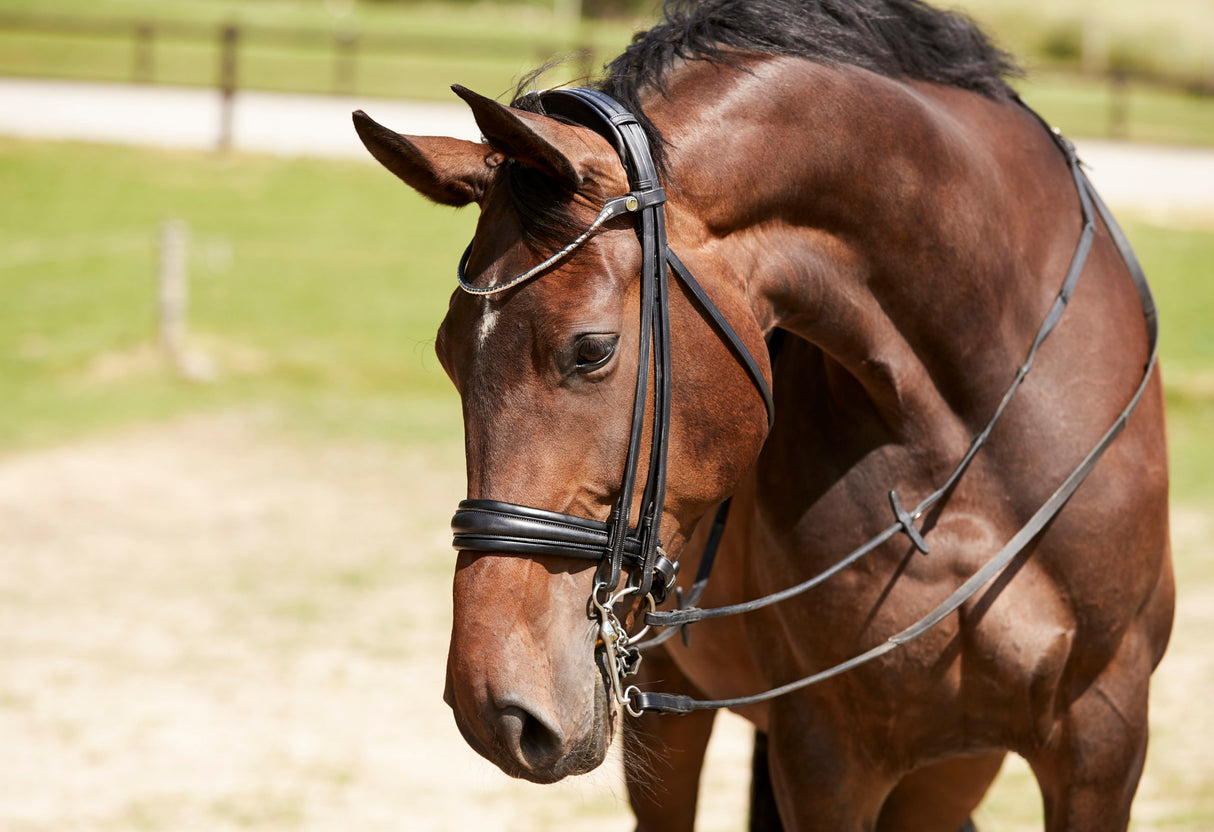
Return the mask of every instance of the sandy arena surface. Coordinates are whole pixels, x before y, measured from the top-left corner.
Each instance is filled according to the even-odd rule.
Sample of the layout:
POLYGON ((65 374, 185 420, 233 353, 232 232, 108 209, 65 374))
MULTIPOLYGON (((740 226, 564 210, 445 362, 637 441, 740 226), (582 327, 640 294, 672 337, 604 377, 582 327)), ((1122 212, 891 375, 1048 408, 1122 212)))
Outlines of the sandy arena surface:
MULTIPOLYGON (((449 611, 451 563, 447 519, 463 488, 459 448, 411 452, 388 446, 284 437, 275 418, 265 413, 204 416, 0 458, 0 831, 23 832, 138 830, 584 830, 631 830, 616 756, 594 775, 546 788, 510 780, 466 748, 441 700, 449 611)), ((1150 762, 1136 813, 1142 831, 1176 810, 1175 777, 1190 778, 1184 795, 1211 783, 1211 717, 1192 708, 1197 691, 1213 689, 1214 663, 1203 643, 1214 622, 1213 604, 1185 604, 1172 653, 1156 680, 1156 735, 1167 762, 1150 762)), ((740 720, 726 715, 715 738, 702 802, 701 831, 742 829, 750 734, 740 720)), ((1177 517, 1178 546, 1210 548, 1210 516, 1193 512, 1177 517)))
MULTIPOLYGON (((461 466, 379 445, 313 444, 278 439, 272 418, 227 415, 197 418, 0 460, 0 831, 65 832, 72 830, 455 830, 630 829, 617 758, 592 775, 548 789, 510 780, 466 747, 441 699, 450 611, 451 556, 447 519, 463 488, 461 466)), ((740 814, 746 779, 749 732, 735 718, 723 733, 740 768, 730 784, 728 760, 710 785, 708 829, 727 828, 740 814)))

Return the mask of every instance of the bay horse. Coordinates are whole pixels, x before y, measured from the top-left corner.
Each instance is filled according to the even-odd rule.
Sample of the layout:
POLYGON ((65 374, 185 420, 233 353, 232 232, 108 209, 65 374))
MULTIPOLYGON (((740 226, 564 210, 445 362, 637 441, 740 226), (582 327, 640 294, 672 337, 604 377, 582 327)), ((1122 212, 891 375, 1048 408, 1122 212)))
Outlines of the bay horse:
POLYGON ((695 5, 668 3, 663 23, 633 41, 593 90, 519 95, 510 107, 457 86, 484 136, 481 142, 401 135, 355 112, 355 126, 372 155, 421 194, 442 205, 479 204, 480 219, 435 347, 463 402, 468 498, 455 517, 457 556, 445 698, 467 743, 510 775, 544 783, 596 768, 621 729, 628 789, 639 830, 692 830, 700 768, 717 706, 733 707, 757 729, 752 825, 795 830, 942 830, 964 827, 1010 750, 1028 760, 1040 786, 1048 832, 1125 830, 1147 747, 1149 678, 1167 646, 1173 610, 1162 389, 1154 364, 1154 316, 1136 262, 1064 140, 1050 133, 1005 83, 1013 64, 967 19, 907 0, 709 0, 695 5), (678 637, 637 643, 642 627, 657 622, 678 637), (746 612, 681 624, 707 610, 741 604, 746 612), (777 603, 745 604, 796 587, 777 603))

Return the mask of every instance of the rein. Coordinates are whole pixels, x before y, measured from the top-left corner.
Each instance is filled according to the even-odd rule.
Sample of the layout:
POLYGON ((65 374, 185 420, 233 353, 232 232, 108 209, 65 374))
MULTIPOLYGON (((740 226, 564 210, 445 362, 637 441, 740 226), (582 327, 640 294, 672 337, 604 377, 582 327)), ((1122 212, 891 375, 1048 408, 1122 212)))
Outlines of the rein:
POLYGON ((1125 425, 1145 391, 1158 357, 1158 322, 1154 302, 1142 268, 1125 235, 1083 171, 1072 144, 1053 129, 1049 133, 1067 160, 1081 203, 1083 228, 1063 284, 1002 400, 944 483, 908 513, 894 490, 887 493, 896 522, 826 570, 799 584, 752 601, 716 608, 698 609, 728 516, 729 499, 718 508, 698 573, 687 598, 678 597, 678 610, 656 611, 674 584, 678 568, 658 545, 665 485, 670 406, 670 359, 667 268, 685 285, 756 383, 766 405, 770 425, 775 413, 770 389, 754 357, 666 242, 662 193, 647 141, 636 119, 608 96, 594 90, 574 89, 545 92, 540 98, 547 112, 597 130, 614 144, 629 175, 631 193, 608 201, 588 230, 547 261, 500 286, 480 288, 468 284, 464 273, 472 246, 465 252, 457 270, 461 288, 475 295, 504 291, 535 277, 571 253, 609 219, 627 212, 637 213, 643 255, 640 351, 630 439, 621 491, 607 523, 491 500, 463 500, 452 522, 455 548, 523 556, 550 555, 586 558, 600 563, 592 598, 608 663, 609 679, 614 699, 636 717, 647 711, 678 713, 750 705, 776 698, 846 672, 918 638, 956 610, 1014 559, 1063 507, 1125 425), (986 440, 1033 365, 1038 350, 1061 318, 1085 264, 1096 234, 1096 213, 1101 218, 1125 262, 1139 296, 1148 334, 1149 356, 1136 392, 1103 436, 1019 531, 983 566, 934 609, 907 628, 865 652, 822 671, 759 694, 725 700, 697 700, 687 696, 643 691, 623 681, 637 672, 642 649, 660 644, 680 631, 686 644, 686 626, 697 621, 750 612, 797 596, 817 586, 902 532, 924 554, 930 550, 914 522, 952 490, 986 440), (651 342, 654 359, 655 403, 649 473, 636 530, 628 529, 647 393, 651 342), (613 613, 614 604, 633 593, 648 604, 643 631, 630 636, 613 613), (637 568, 627 588, 616 592, 624 561, 637 568), (652 627, 671 628, 641 644, 634 643, 652 627))

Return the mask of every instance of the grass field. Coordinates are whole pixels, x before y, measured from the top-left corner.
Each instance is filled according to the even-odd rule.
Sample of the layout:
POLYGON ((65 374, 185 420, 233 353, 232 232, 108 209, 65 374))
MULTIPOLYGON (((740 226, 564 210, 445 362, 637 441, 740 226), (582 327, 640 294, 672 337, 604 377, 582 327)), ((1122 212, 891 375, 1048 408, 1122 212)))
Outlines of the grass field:
POLYGON ((1201 96, 1144 82, 1131 82, 1125 95, 1124 122, 1115 122, 1113 98, 1117 95, 1106 80, 1043 72, 1031 74, 1015 84, 1024 99, 1068 136, 1110 138, 1129 141, 1168 144, 1214 145, 1214 96, 1201 96))
MULTIPOLYGON (((428 619, 424 641, 408 593, 444 598, 450 569, 441 528, 459 481, 459 406, 433 355, 432 337, 451 293, 453 264, 473 228, 474 214, 429 206, 375 165, 153 151, 0 139, 0 413, 0 449, 7 500, 32 488, 36 505, 69 507, 71 524, 14 511, 0 535, 27 526, 42 573, 0 585, 8 619, 24 621, 25 642, 3 627, 29 677, 0 674, 0 726, 29 718, 45 739, 78 751, 88 763, 48 764, 41 783, 21 767, 0 770, 0 818, 24 793, 78 788, 76 805, 117 799, 116 781, 135 794, 106 824, 67 823, 68 811, 16 829, 349 828, 308 822, 321 795, 336 794, 351 805, 400 798, 375 772, 399 772, 398 759, 359 763, 355 730, 376 738, 386 719, 402 719, 386 745, 403 750, 431 725, 391 702, 407 659, 441 675, 443 618, 428 619), (157 226, 168 217, 185 219, 193 232, 191 345, 214 358, 221 376, 209 385, 174 378, 155 350, 153 275, 157 226), (184 667, 151 674, 146 655, 127 656, 121 615, 146 649, 179 651, 184 667), (215 495, 202 499, 171 468, 150 474, 157 447, 214 482, 215 495), (279 672, 305 677, 349 711, 297 702, 274 676, 279 672), (157 764, 156 771, 110 782, 97 773, 127 766, 132 741, 157 764), (391 560, 399 536, 424 540, 425 564, 391 560), (203 711, 242 740, 187 736, 203 711), (114 560, 96 567, 97 592, 80 565, 102 544, 115 546, 114 560), (227 425, 227 413, 265 413, 253 435, 227 425), (122 469, 122 489, 96 477, 98 455, 122 469), (249 537, 246 512, 269 511, 271 524, 249 537), (372 475, 332 449, 344 446, 371 460, 372 475), (141 689, 110 656, 133 664, 152 686, 141 689), (313 680, 317 661, 345 668, 331 680, 313 680), (128 527, 132 501, 148 501, 147 517, 128 527), (71 674, 54 668, 59 652, 75 657, 71 674), (229 678, 251 679, 252 688, 233 694, 229 678), (98 700, 116 727, 95 721, 98 700), (131 702, 159 707, 153 722, 131 702), (287 520, 301 505, 316 521, 287 520), (183 612, 207 608, 205 627, 183 612), (174 551, 173 569, 158 565, 163 551, 174 551), (285 756, 257 757, 261 742, 285 756), (69 786, 61 771, 88 772, 69 786), (129 438, 144 425, 152 440, 129 438), (237 539, 215 536, 230 524, 237 539)), ((1214 763, 1207 752, 1209 720, 1191 710, 1214 673, 1205 645, 1214 599, 1209 543, 1214 461, 1214 232, 1166 228, 1129 220, 1126 227, 1152 278, 1163 320, 1163 359, 1169 399, 1176 555, 1182 593, 1176 640, 1158 679, 1152 753, 1136 816, 1136 831, 1214 829, 1214 763)), ((1040 829, 1036 788, 1023 768, 1012 767, 978 817, 984 832, 1040 829)), ((503 821, 493 829, 561 828, 566 810, 590 817, 582 828, 624 829, 624 810, 588 786, 562 803, 545 796, 525 811, 552 813, 541 825, 503 821)), ((441 680, 426 675, 427 719, 447 726, 442 742, 463 749, 436 699, 441 680)), ((423 790, 459 781, 459 765, 422 776, 423 790)), ((29 567, 24 550, 11 549, 4 574, 23 576, 29 567)), ((453 798, 424 792, 440 808, 453 798)))
POLYGON ((7 141, 0 144, 0 185, 7 197, 0 205, 0 291, 8 301, 0 306, 0 375, 7 389, 0 415, 0 442, 9 446, 49 441, 83 430, 252 398, 271 397, 326 420, 327 403, 352 397, 367 404, 366 419, 375 421, 383 402, 382 430, 407 435, 388 410, 414 410, 447 390, 429 344, 449 293, 452 255, 471 232, 472 215, 428 210, 403 186, 366 165, 263 159, 228 160, 211 156, 7 141), (160 371, 153 349, 155 246, 158 224, 169 217, 187 220, 193 237, 191 322, 198 346, 213 354, 225 374, 218 384, 203 386, 177 383, 160 371), (406 244, 406 228, 411 238, 431 241, 424 250, 406 244))
MULTIPOLYGON (((431 350, 431 340, 451 290, 452 265, 471 231, 475 214, 431 207, 406 188, 371 165, 319 161, 246 158, 0 140, 0 236, 0 370, 7 405, 0 410, 0 448, 49 442, 91 429, 253 399, 273 399, 317 422, 407 439, 420 430, 456 430, 442 420, 426 423, 430 405, 451 395, 431 350), (191 324, 196 346, 213 355, 224 374, 219 383, 201 386, 178 382, 162 371, 155 354, 153 279, 157 225, 170 217, 187 220, 193 236, 191 324)), ((1130 222, 1130 232, 1153 279, 1164 319, 1163 358, 1173 413, 1174 473, 1179 494, 1214 493, 1207 431, 1214 405, 1214 284, 1205 277, 1214 258, 1214 232, 1170 229, 1130 222)))

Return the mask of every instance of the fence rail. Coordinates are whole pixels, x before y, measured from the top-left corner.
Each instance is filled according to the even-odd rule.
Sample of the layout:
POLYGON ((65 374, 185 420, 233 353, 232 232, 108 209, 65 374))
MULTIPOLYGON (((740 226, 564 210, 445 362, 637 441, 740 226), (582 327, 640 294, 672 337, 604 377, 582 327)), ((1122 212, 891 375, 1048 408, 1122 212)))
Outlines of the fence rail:
MULTIPOLYGON (((62 40, 79 54, 88 51, 80 42, 99 38, 109 45, 97 62, 68 50, 65 61, 55 64, 33 58, 26 64, 7 64, 0 48, 0 73, 38 74, 91 79, 217 87, 224 103, 218 146, 230 144, 232 100, 240 88, 320 93, 416 98, 442 97, 447 91, 437 81, 456 72, 468 86, 505 91, 521 71, 561 56, 572 57, 572 77, 589 77, 596 60, 595 48, 572 39, 468 36, 362 31, 348 24, 329 27, 279 26, 263 24, 158 20, 49 14, 0 12, 0 39, 43 36, 62 40), (452 62, 441 74, 428 68, 443 61, 452 62)), ((1094 51, 1085 49, 1082 62, 1072 68, 1089 78, 1102 78, 1108 89, 1105 134, 1120 139, 1128 134, 1131 81, 1148 83, 1157 88, 1206 95, 1214 94, 1214 80, 1172 78, 1089 59, 1094 51)))
POLYGON ((19 34, 47 35, 71 38, 103 38, 130 43, 129 71, 124 78, 137 83, 157 83, 157 44, 188 43, 216 48, 220 54, 215 77, 217 86, 243 85, 241 52, 247 49, 270 47, 312 52, 327 52, 331 63, 330 82, 326 88, 317 86, 306 91, 347 95, 364 92, 359 85, 359 65, 363 59, 468 55, 479 61, 490 59, 544 62, 559 56, 573 56, 579 74, 588 75, 595 59, 595 49, 585 43, 550 38, 533 40, 363 31, 339 24, 331 28, 291 26, 273 26, 245 23, 213 23, 0 12, 0 36, 19 34))

